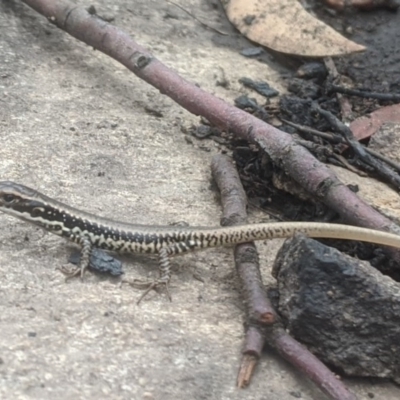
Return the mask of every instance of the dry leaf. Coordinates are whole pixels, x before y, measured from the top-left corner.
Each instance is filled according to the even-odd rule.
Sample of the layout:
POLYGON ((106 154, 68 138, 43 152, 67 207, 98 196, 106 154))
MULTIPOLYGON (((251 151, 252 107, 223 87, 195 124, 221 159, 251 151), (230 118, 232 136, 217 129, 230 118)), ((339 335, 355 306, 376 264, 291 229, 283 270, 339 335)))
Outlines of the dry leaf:
POLYGON ((309 14, 297 0, 229 0, 225 5, 227 15, 229 19, 239 30, 243 35, 256 42, 277 51, 297 55, 315 57, 336 56, 365 50, 364 46, 359 45, 345 38, 333 29, 309 14))
POLYGON ((357 140, 361 140, 372 136, 375 132, 379 130, 382 125, 389 122, 400 124, 400 105, 398 104, 388 106, 383 107, 373 112, 367 116, 363 116, 355 120, 350 124, 350 128, 357 140))

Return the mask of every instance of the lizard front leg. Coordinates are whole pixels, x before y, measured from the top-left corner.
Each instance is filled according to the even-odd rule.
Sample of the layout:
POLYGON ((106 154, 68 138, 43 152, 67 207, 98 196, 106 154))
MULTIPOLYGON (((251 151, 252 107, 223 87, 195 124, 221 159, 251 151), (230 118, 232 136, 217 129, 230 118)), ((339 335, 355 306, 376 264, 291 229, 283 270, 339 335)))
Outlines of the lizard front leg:
POLYGON ((81 279, 83 279, 85 272, 89 266, 90 258, 93 246, 89 239, 83 236, 78 242, 81 246, 81 253, 80 260, 78 266, 71 269, 65 266, 58 268, 66 277, 66 280, 76 276, 80 275, 81 279))

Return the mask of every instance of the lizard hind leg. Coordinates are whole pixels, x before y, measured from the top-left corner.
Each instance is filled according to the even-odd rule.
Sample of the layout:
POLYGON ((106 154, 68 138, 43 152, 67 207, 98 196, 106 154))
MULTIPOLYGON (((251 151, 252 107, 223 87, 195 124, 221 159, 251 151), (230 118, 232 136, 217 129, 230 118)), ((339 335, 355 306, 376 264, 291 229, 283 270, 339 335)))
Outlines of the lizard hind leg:
POLYGON ((194 248, 194 243, 190 242, 180 242, 169 246, 161 248, 158 253, 159 261, 159 277, 152 281, 144 281, 136 279, 133 281, 123 281, 129 284, 133 287, 140 289, 145 290, 145 291, 140 297, 137 303, 138 304, 142 301, 145 296, 152 290, 156 290, 158 287, 163 286, 165 287, 167 295, 170 301, 172 301, 168 286, 171 278, 171 273, 170 256, 177 254, 188 252, 194 248))

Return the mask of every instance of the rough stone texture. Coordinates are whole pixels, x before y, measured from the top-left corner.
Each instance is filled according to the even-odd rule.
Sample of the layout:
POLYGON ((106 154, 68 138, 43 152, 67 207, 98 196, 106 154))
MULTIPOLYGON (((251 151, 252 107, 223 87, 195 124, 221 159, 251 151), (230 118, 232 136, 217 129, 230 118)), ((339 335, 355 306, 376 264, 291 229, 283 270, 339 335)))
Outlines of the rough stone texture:
MULTIPOLYGON (((383 154, 395 162, 400 163, 400 124, 396 123, 384 123, 381 127, 371 138, 369 145, 370 148, 383 154)), ((397 104, 397 110, 400 110, 400 106, 397 104)))
POLYGON ((324 361, 351 376, 359 376, 391 378, 400 383, 400 285, 373 268, 367 263, 350 257, 333 248, 324 245, 314 240, 299 235, 285 242, 278 254, 274 267, 274 275, 278 279, 279 297, 279 311, 284 318, 286 326, 293 335, 324 361))
MULTIPOLYGON (((122 262, 118 259, 114 257, 110 254, 100 249, 94 248, 91 252, 89 267, 88 267, 91 272, 95 272, 103 274, 108 274, 112 276, 119 276, 123 274, 123 269, 122 262)), ((78 250, 70 255, 68 262, 72 264, 79 265, 80 260, 81 256, 81 252, 78 250)))
POLYGON ((388 217, 399 223, 400 219, 400 208, 399 193, 384 183, 369 177, 363 177, 343 168, 335 166, 329 166, 340 178, 343 183, 347 185, 356 185, 359 190, 356 194, 364 199, 369 204, 388 217))
MULTIPOLYGON (((125 285, 120 288, 116 279, 89 274, 83 283, 74 279, 66 283, 55 267, 65 264, 71 249, 62 239, 8 216, 0 215, 0 358, 0 398, 5 400, 24 399, 114 399, 217 399, 320 400, 324 396, 285 362, 268 351, 262 359, 250 387, 245 390, 236 390, 235 383, 243 334, 242 307, 233 276, 233 261, 230 249, 215 249, 173 259, 174 274, 171 285, 172 303, 163 295, 151 294, 138 308, 136 301, 140 293, 125 285), (200 275, 204 282, 194 279, 193 274, 200 275)), ((183 220, 192 225, 217 225, 220 217, 220 205, 210 187, 210 160, 219 147, 211 140, 199 141, 183 133, 200 120, 137 78, 119 64, 62 32, 17 0, 0 0, 0 179, 9 179, 34 187, 73 206, 114 219, 147 224, 166 224, 183 220)), ((231 103, 241 94, 259 97, 237 82, 242 77, 266 81, 281 92, 280 68, 266 52, 256 59, 243 57, 239 51, 254 46, 232 29, 214 1, 190 0, 179 3, 207 23, 227 32, 230 36, 221 36, 203 28, 183 11, 161 0, 78 0, 77 4, 86 7, 94 5, 99 15, 115 18, 113 23, 121 27, 168 65, 188 79, 231 103)), ((349 380, 345 382, 364 400, 371 391, 379 399, 398 400, 400 390, 391 384, 349 380)), ((144 257, 127 257, 123 259, 125 279, 154 277, 157 271, 157 260, 144 257)), ((271 283, 270 268, 280 241, 273 241, 266 246, 260 245, 264 282, 271 283)), ((265 214, 252 210, 251 222, 267 221, 265 214)))

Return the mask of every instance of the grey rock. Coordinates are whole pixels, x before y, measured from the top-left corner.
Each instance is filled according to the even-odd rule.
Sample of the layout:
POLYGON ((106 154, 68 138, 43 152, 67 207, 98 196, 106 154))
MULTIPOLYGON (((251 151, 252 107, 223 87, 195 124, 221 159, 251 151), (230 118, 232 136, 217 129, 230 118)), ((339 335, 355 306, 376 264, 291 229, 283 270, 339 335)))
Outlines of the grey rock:
POLYGON ((287 328, 294 337, 305 345, 324 362, 339 369, 350 376, 390 378, 400 384, 400 285, 371 267, 368 263, 350 257, 302 235, 298 235, 294 238, 287 240, 279 252, 275 262, 273 273, 278 282, 279 296, 278 310, 282 317, 287 328))

